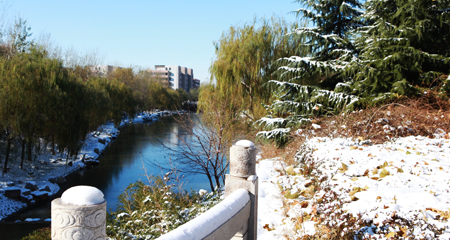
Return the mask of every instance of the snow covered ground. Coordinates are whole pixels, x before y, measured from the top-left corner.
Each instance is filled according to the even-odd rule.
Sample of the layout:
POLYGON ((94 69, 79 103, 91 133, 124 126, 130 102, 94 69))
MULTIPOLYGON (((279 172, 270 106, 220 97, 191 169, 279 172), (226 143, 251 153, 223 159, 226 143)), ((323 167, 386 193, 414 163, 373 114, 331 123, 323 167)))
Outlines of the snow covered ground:
MULTIPOLYGON (((22 198, 26 197, 30 199, 30 204, 34 204, 31 195, 39 195, 45 194, 49 196, 56 194, 59 189, 58 184, 50 182, 50 179, 55 179, 65 176, 86 166, 81 160, 85 154, 85 160, 96 160, 105 148, 112 140, 118 136, 119 132, 113 123, 106 123, 98 128, 97 130, 88 134, 84 143, 83 147, 75 161, 70 156, 69 161, 72 161, 71 166, 66 163, 66 158, 65 153, 53 155, 49 152, 41 155, 31 162, 24 161, 24 170, 19 168, 20 159, 11 159, 8 165, 9 169, 6 175, 0 175, 0 220, 27 206, 27 204, 17 199, 11 199, 3 194, 9 189, 21 189, 22 198), (35 183, 38 189, 33 191, 25 189, 27 182, 35 183)), ((143 122, 142 116, 137 116, 132 122, 143 122)), ((124 120, 120 126, 130 123, 128 120, 124 120)))
MULTIPOLYGON (((314 138, 307 140, 297 156, 298 166, 287 166, 276 159, 260 160, 257 166, 257 174, 259 178, 258 239, 295 239, 304 235, 325 234, 355 235, 356 230, 362 236, 368 236, 384 239, 411 236, 422 239, 450 239, 450 225, 448 221, 450 217, 450 141, 447 134, 443 133, 432 139, 420 136, 410 136, 375 145, 361 139, 331 138, 314 138)), ((72 166, 66 166, 65 157, 48 155, 39 156, 37 160, 30 163, 25 161, 25 170, 20 170, 17 165, 19 161, 11 161, 9 172, 0 178, 0 192, 4 192, 9 187, 24 189, 27 181, 35 181, 41 191, 50 191, 52 195, 60 189, 57 184, 51 183, 48 179, 64 176, 84 166, 80 159, 85 153, 87 158, 96 159, 99 155, 93 151, 96 147, 101 152, 119 131, 111 124, 106 124, 87 136, 85 146, 72 166), (105 144, 97 141, 104 138, 105 144)), ((26 204, 6 197, 0 193, 0 220, 27 205, 26 204)), ((142 117, 137 117, 134 122, 142 121, 142 117)))
POLYGON ((258 215, 258 239, 282 239, 286 236, 293 240, 306 234, 312 235, 317 232, 330 234, 337 229, 342 236, 348 234, 353 235, 358 229, 361 236, 369 236, 384 239, 412 236, 419 239, 450 239, 450 192, 450 142, 447 135, 442 134, 433 139, 419 136, 401 138, 377 145, 350 139, 313 138, 307 141, 297 157, 300 168, 287 167, 276 160, 263 160, 259 163, 257 173, 260 179, 260 191, 258 215))

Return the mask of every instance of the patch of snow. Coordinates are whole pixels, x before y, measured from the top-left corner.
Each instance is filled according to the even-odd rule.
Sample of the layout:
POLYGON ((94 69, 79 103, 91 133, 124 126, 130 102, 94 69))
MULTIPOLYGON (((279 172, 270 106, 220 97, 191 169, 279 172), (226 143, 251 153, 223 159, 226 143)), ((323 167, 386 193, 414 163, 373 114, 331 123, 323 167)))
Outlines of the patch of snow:
POLYGON ((201 197, 202 196, 206 195, 208 192, 207 190, 201 189, 198 191, 198 193, 201 197))
MULTIPOLYGON (((327 176, 330 190, 337 193, 338 199, 331 203, 347 202, 342 205, 342 210, 355 216, 360 216, 367 221, 373 221, 373 225, 359 230, 376 239, 390 239, 378 231, 383 228, 393 232, 385 223, 391 221, 393 215, 410 221, 414 224, 414 228, 410 228, 412 238, 428 239, 449 239, 450 224, 443 214, 447 214, 450 207, 450 195, 448 187, 450 183, 450 140, 439 136, 445 136, 444 130, 438 130, 434 139, 421 136, 412 136, 400 138, 382 144, 368 145, 358 145, 356 140, 344 138, 310 138, 304 144, 311 152, 306 151, 300 158, 307 157, 316 163, 315 167, 321 176, 327 176), (438 236, 425 227, 431 225, 443 230, 438 236), (351 194, 356 198, 350 199, 349 190, 361 189, 351 194), (344 163, 346 170, 341 170, 344 163), (384 168, 385 174, 381 174, 384 168)), ((311 214, 316 203, 302 207, 294 201, 314 201, 300 196, 295 199, 288 199, 283 196, 282 190, 291 189, 291 193, 298 192, 306 189, 305 184, 309 180, 302 175, 293 175, 285 174, 284 164, 273 159, 261 160, 257 166, 257 173, 260 178, 258 212, 258 239, 280 239, 288 237, 292 239, 302 238, 306 234, 314 235, 318 223, 311 220, 303 221, 301 231, 296 231, 296 220, 302 213, 311 214), (292 206, 288 209, 283 210, 283 205, 292 206)), ((324 212, 321 216, 327 221, 335 221, 330 224, 337 227, 346 222, 332 220, 333 212, 328 213, 324 212)), ((317 198, 325 197, 325 191, 317 191, 317 198)))
POLYGON ((248 177, 247 180, 250 181, 255 181, 257 179, 257 175, 252 175, 248 177))
POLYGON ((27 218, 23 221, 28 222, 36 222, 42 220, 39 218, 27 218))
POLYGON ((240 140, 234 145, 239 146, 253 148, 254 148, 254 143, 248 140, 240 140))
POLYGON ((69 204, 77 205, 81 206, 94 205, 102 203, 105 201, 104 196, 104 194, 98 189, 94 187, 88 186, 76 186, 68 189, 62 194, 61 199, 62 203, 69 204))
POLYGON ((179 239, 203 239, 209 235, 216 227, 220 226, 228 220, 230 219, 250 201, 250 199, 248 191, 243 189, 239 189, 232 193, 220 203, 199 216, 166 234, 162 235, 158 240, 179 239))

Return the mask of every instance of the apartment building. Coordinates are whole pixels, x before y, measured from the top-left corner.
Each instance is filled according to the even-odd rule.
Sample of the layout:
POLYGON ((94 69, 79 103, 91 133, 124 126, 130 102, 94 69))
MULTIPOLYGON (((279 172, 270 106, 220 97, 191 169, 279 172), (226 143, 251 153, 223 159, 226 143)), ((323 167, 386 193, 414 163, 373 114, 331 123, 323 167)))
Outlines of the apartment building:
POLYGON ((91 75, 101 77, 105 77, 112 72, 117 69, 121 69, 122 67, 113 66, 109 65, 95 65, 97 66, 92 66, 90 67, 91 75))
POLYGON ((193 79, 193 83, 192 87, 193 89, 197 89, 200 88, 200 80, 198 79, 193 79))
POLYGON ((170 74, 168 70, 163 69, 159 68, 161 69, 154 69, 156 70, 150 69, 146 70, 151 73, 154 78, 158 81, 165 87, 169 87, 169 76, 170 74))
POLYGON ((177 65, 155 65, 155 72, 160 72, 165 74, 166 72, 163 71, 167 71, 167 75, 168 85, 171 88, 175 90, 180 88, 185 90, 187 93, 193 86, 193 80, 194 78, 193 69, 179 66, 177 65))

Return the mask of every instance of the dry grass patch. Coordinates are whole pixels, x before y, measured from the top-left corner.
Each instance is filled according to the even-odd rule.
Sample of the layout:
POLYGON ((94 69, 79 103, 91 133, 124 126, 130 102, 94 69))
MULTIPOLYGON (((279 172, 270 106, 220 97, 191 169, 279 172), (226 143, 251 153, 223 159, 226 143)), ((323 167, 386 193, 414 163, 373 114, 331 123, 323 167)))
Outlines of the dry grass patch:
POLYGON ((343 137, 357 139, 364 141, 368 144, 379 144, 394 138, 416 135, 428 136, 433 139, 437 133, 450 132, 450 102, 439 98, 434 94, 430 93, 422 97, 413 99, 403 98, 379 107, 373 107, 341 115, 321 117, 312 120, 312 125, 299 130, 291 136, 291 142, 281 149, 273 144, 262 144, 261 149, 262 155, 262 159, 278 158, 283 161, 289 166, 296 165, 294 157, 306 139, 314 137, 332 137, 330 138, 343 137))
MULTIPOLYGON (((302 147, 306 139, 315 137, 346 138, 351 138, 362 146, 367 145, 379 144, 401 137, 422 135, 431 138, 439 137, 450 138, 446 133, 450 132, 450 102, 441 100, 431 93, 420 98, 412 99, 402 99, 377 107, 373 107, 362 110, 336 116, 324 117, 313 119, 311 125, 297 131, 292 136, 292 141, 283 148, 278 148, 269 143, 261 146, 263 159, 279 157, 285 164, 285 170, 282 175, 294 182, 296 178, 303 179, 305 189, 292 193, 291 189, 285 187, 280 190, 284 196, 283 204, 284 208, 283 213, 287 218, 291 218, 288 213, 295 210, 299 215, 294 219, 295 227, 293 231, 298 233, 302 231, 304 222, 308 220, 316 222, 316 232, 313 236, 307 235, 300 236, 295 234, 285 237, 292 239, 366 239, 361 229, 374 227, 370 221, 363 221, 360 216, 353 216, 343 210, 342 206, 350 201, 356 201, 351 198, 341 201, 337 193, 332 190, 329 179, 323 178, 315 160, 308 157, 308 150, 302 147), (304 212, 304 207, 297 207, 308 204, 313 207, 311 212, 304 212), (292 166, 296 169, 296 174, 288 173, 292 166), (301 202, 295 195, 302 196, 301 202), (336 225, 337 221, 345 224, 336 225), (316 195, 320 190, 321 196, 316 195)), ((417 225, 417 220, 407 220, 394 214, 389 222, 385 222, 386 226, 397 226, 400 230, 396 232, 391 232, 386 229, 381 229, 379 233, 394 239, 403 239, 414 238, 412 231, 417 225)), ((443 231, 430 224, 425 224, 420 226, 430 232, 439 234, 443 231)), ((351 189, 347 189, 347 195, 353 196, 351 189)), ((357 192, 365 189, 352 189, 357 192)))

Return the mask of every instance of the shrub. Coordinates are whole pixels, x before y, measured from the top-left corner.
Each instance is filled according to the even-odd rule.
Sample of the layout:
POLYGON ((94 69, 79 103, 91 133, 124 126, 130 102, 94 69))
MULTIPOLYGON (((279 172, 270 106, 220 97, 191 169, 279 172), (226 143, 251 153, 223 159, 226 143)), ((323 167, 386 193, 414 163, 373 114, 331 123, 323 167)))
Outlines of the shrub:
POLYGON ((45 227, 47 228, 42 228, 34 231, 27 236, 21 239, 24 240, 51 240, 51 228, 49 227, 45 227))

